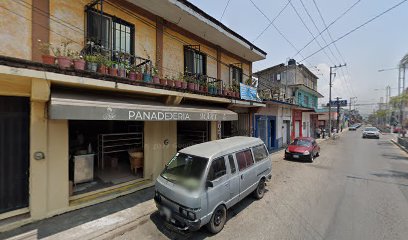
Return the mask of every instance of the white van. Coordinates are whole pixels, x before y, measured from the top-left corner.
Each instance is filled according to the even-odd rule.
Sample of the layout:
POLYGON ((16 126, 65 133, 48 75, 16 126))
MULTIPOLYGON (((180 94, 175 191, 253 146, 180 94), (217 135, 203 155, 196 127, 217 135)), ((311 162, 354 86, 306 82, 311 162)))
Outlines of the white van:
POLYGON ((259 138, 245 137, 233 137, 225 139, 207 142, 189 147, 181 150, 172 158, 156 181, 154 198, 160 214, 168 221, 178 228, 184 230, 197 230, 206 224, 210 232, 217 233, 222 230, 227 218, 227 209, 228 209, 251 193, 259 200, 264 196, 265 182, 271 180, 271 160, 264 143, 259 138))

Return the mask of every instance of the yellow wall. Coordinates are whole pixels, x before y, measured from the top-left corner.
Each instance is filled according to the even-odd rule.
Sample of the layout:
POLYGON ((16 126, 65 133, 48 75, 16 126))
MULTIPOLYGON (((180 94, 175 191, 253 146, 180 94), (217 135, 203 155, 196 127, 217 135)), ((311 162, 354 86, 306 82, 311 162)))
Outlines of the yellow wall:
POLYGON ((48 214, 60 211, 60 210, 68 207, 69 203, 69 178, 68 173, 69 163, 68 159, 69 155, 68 146, 68 120, 48 120, 48 142, 47 175, 47 210, 48 214))
MULTIPOLYGON (((70 24, 61 24, 51 20, 50 25, 51 30, 50 35, 50 42, 57 46, 64 40, 71 40, 75 42, 72 46, 75 50, 80 50, 84 43, 84 21, 85 15, 84 6, 91 1, 85 0, 73 0, 69 1, 63 0, 50 0, 50 14, 58 18, 64 19, 64 21, 70 24)), ((104 5, 104 12, 122 19, 135 25, 135 55, 145 58, 149 57, 155 64, 156 56, 156 34, 155 23, 141 16, 135 17, 126 13, 119 9, 106 3, 104 5)))
POLYGON ((145 166, 144 171, 145 177, 150 179, 155 180, 160 173, 163 169, 165 164, 173 157, 177 150, 177 121, 166 122, 144 122, 144 152, 145 166), (164 142, 167 138, 169 144, 165 146, 164 142))
POLYGON ((168 28, 165 28, 163 36, 163 67, 164 77, 165 75, 177 77, 180 72, 184 72, 184 51, 183 47, 186 45, 200 45, 200 51, 207 54, 207 75, 210 77, 217 78, 217 63, 216 59, 217 53, 216 49, 209 47, 206 45, 189 38, 174 31, 168 28))
POLYGON ((30 4, 31 6, 31 0, 25 0, 26 4, 22 3, 21 5, 14 0, 4 0, 0 2, 0 48, 0 55, 2 55, 31 60, 31 26, 32 28, 31 18, 32 14, 30 4), (9 9, 10 11, 6 10, 5 8, 9 9))
POLYGON ((249 64, 245 63, 243 63, 239 60, 228 55, 224 53, 221 53, 221 77, 228 87, 230 78, 229 74, 230 70, 229 65, 232 64, 242 63, 243 75, 243 80, 245 83, 245 81, 248 77, 250 74, 249 68, 250 68, 249 64))

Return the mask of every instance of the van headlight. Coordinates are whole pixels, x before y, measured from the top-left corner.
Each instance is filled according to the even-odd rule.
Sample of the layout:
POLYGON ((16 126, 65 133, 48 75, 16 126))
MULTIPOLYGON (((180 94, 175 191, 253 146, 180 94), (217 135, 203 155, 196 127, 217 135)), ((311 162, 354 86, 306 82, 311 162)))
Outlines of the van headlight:
POLYGON ((303 154, 304 155, 309 155, 311 153, 309 151, 305 151, 303 154))
POLYGON ((196 218, 196 214, 193 212, 187 210, 181 207, 179 209, 180 214, 184 217, 190 220, 195 220, 196 218))

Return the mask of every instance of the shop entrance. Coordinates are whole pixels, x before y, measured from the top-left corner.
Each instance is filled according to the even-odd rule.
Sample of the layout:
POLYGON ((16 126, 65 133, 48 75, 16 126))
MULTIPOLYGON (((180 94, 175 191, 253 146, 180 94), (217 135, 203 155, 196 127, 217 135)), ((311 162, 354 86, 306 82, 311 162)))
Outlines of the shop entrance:
POLYGON ((144 169, 143 132, 144 126, 143 122, 133 121, 95 121, 69 120, 69 150, 70 156, 69 161, 69 170, 70 182, 72 186, 71 194, 75 195, 97 190, 104 188, 139 179, 143 179, 144 169))
POLYGON ((197 144, 209 141, 210 129, 210 122, 200 121, 178 121, 177 124, 177 150, 178 150, 197 144))
POLYGON ((21 208, 28 207, 28 190, 29 162, 29 125, 30 105, 29 98, 17 97, 11 97, 1 96, 0 99, 0 182, 0 214, 6 212, 21 208))

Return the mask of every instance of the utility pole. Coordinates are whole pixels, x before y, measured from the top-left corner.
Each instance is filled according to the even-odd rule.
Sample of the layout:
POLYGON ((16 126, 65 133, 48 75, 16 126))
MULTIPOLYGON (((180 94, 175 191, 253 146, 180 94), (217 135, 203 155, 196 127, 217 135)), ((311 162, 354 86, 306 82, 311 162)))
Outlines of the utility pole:
POLYGON ((336 129, 336 132, 339 133, 340 123, 340 100, 339 102, 340 98, 338 97, 336 98, 337 102, 336 100, 337 104, 337 116, 336 127, 337 125, 336 129))
POLYGON ((336 74, 332 72, 334 71, 332 70, 335 69, 346 66, 346 62, 345 64, 336 65, 332 67, 330 67, 330 73, 329 90, 329 137, 331 137, 331 131, 332 126, 331 119, 331 95, 332 81, 332 77, 333 73, 334 75, 336 74))

